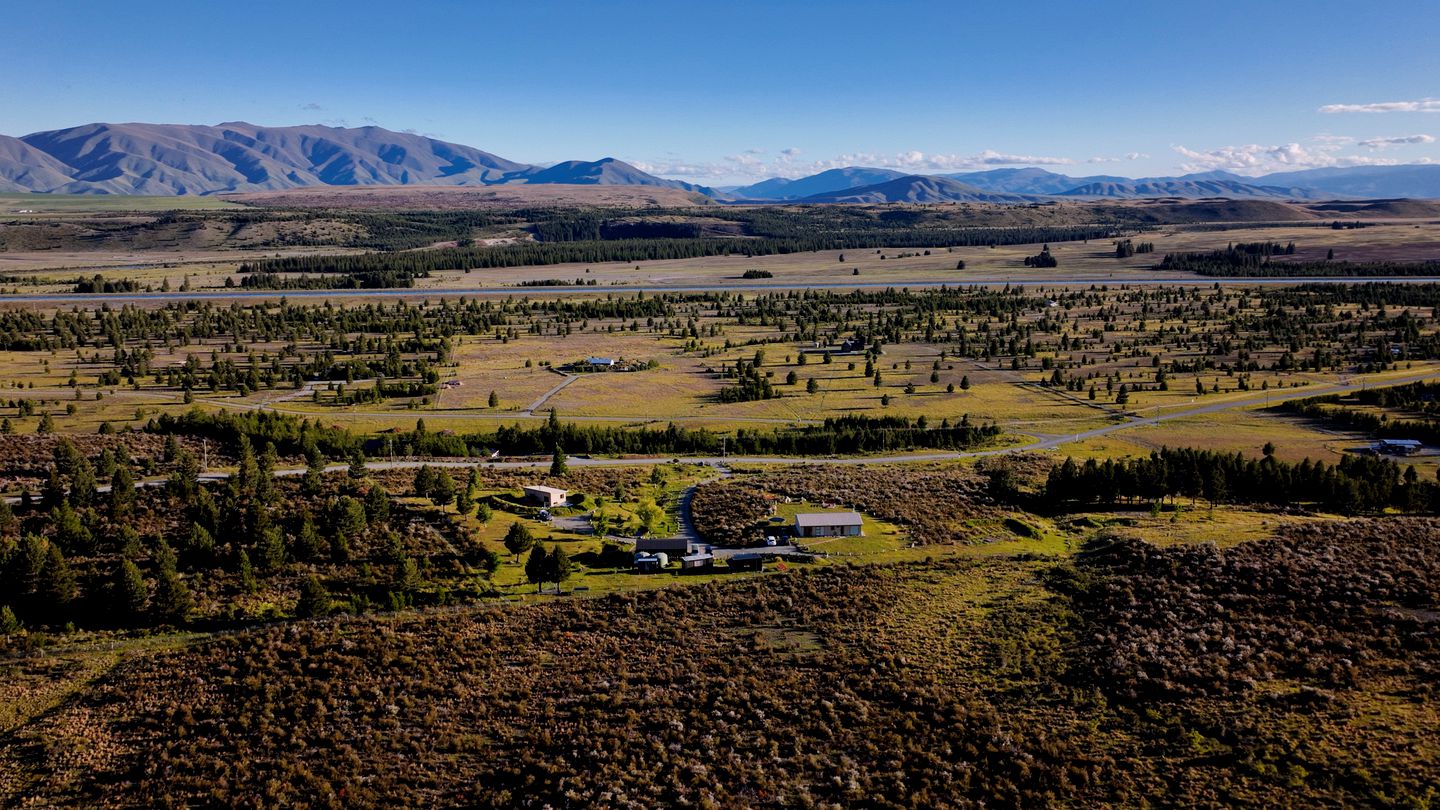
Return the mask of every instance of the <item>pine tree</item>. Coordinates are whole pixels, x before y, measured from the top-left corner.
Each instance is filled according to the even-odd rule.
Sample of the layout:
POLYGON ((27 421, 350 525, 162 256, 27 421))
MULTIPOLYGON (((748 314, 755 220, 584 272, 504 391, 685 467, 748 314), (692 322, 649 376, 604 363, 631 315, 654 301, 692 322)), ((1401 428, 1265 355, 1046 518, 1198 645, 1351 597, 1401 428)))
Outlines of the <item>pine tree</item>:
POLYGON ((363 453, 357 449, 351 453, 347 473, 349 479, 353 481, 359 481, 364 479, 367 475, 368 471, 365 465, 365 458, 363 453))
POLYGON ((531 549, 524 567, 524 571, 527 581, 537 586, 537 593, 541 592, 541 585, 548 580, 548 554, 541 546, 535 545, 531 549))
POLYGON ((49 610, 58 617, 64 613, 75 599, 77 594, 77 583, 75 575, 58 545, 51 543, 48 547, 43 567, 40 572, 37 592, 49 610))
POLYGON ((567 552, 558 545, 551 549, 546 561, 546 574, 548 581, 555 582, 557 593, 559 593, 562 585, 573 573, 574 565, 567 552))
POLYGON ((237 568, 241 589, 247 593, 254 593, 260 588, 249 556, 243 549, 238 552, 238 559, 237 568))
POLYGON ((63 504, 68 506, 68 500, 66 496, 66 489, 61 474, 57 468, 52 468, 49 473, 41 491, 41 502, 44 507, 53 509, 63 504))
POLYGON ((78 461, 71 475, 71 483, 69 495, 70 503, 78 509, 83 509, 89 506, 92 502, 96 493, 97 485, 94 468, 87 459, 82 457, 78 461))
POLYGON ((503 542, 505 547, 517 560, 521 554, 531 550, 534 546, 534 537, 526 525, 518 521, 510 525, 503 542))
POLYGON ((278 571, 284 566, 286 559, 286 551, 283 535, 278 528, 272 526, 263 530, 260 537, 257 550, 261 570, 268 574, 272 574, 278 571))
POLYGON ((336 502, 333 509, 332 520, 333 529, 336 536, 345 538, 348 542, 359 538, 368 528, 366 513, 364 506, 358 501, 348 496, 341 496, 336 502))
POLYGON ((188 588, 178 574, 172 570, 161 570, 158 576, 156 590, 151 602, 151 611, 158 622, 170 624, 179 624, 184 622, 192 606, 192 598, 188 588))
POLYGON ((306 449, 307 465, 302 484, 302 490, 307 494, 314 495, 321 492, 323 485, 323 478, 327 461, 316 446, 312 444, 306 449))
POLYGON ((194 523, 186 544, 185 549, 189 563, 196 566, 203 566, 208 564, 213 560, 216 548, 216 544, 210 532, 202 524, 194 523))
POLYGON ((408 556, 403 556, 398 565, 394 583, 397 590, 403 593, 412 593, 418 590, 424 583, 415 560, 408 556))
POLYGON ((239 453, 239 459, 236 472, 233 478, 235 489, 243 495, 253 495, 259 475, 259 469, 249 438, 242 434, 238 439, 239 453))
POLYGON ((135 500, 135 487, 133 477, 127 465, 117 465, 115 470, 111 477, 111 489, 109 495, 111 518, 119 521, 129 516, 133 511, 135 500))
POLYGON ((364 506, 368 523, 382 525, 389 522, 390 507, 388 492, 380 484, 372 484, 366 494, 364 506))
POLYGON ((257 475, 255 483, 255 496, 261 502, 267 504, 276 503, 278 495, 275 483, 275 473, 278 457, 274 444, 267 441, 263 450, 259 456, 256 463, 257 475))
POLYGON ((431 501, 443 511, 455 501, 456 490, 453 478, 448 473, 438 472, 435 476, 430 488, 429 497, 431 501))
POLYGON ((296 535, 294 553, 297 559, 307 561, 319 560, 327 551, 327 546, 316 529, 311 517, 307 513, 303 518, 300 528, 296 535))
POLYGON ((553 451, 550 469, 550 475, 558 477, 565 475, 567 471, 566 456, 558 444, 556 444, 553 451))
POLYGON ((143 616, 148 602, 148 589, 140 570, 134 562, 124 558, 120 563, 113 575, 110 594, 110 603, 117 619, 124 621, 133 621, 143 616))
POLYGON ((491 408, 495 408, 499 406, 500 402, 498 395, 493 389, 489 394, 488 401, 488 406, 491 408))
POLYGON ((67 503, 63 502, 51 512, 51 521, 55 529, 55 541, 66 551, 73 554, 86 554, 93 550, 93 537, 91 531, 84 524, 79 514, 67 503))
POLYGON ((16 634, 22 629, 22 625, 19 621, 9 605, 0 605, 0 636, 6 636, 16 634))
POLYGON ((295 611, 295 616, 303 618, 328 616, 332 607, 330 594, 321 582, 318 577, 312 575, 306 579, 302 585, 300 594, 295 611))
POLYGON ((435 478, 435 472, 427 465, 421 465, 414 475, 412 488, 415 496, 422 498, 428 497, 435 478))

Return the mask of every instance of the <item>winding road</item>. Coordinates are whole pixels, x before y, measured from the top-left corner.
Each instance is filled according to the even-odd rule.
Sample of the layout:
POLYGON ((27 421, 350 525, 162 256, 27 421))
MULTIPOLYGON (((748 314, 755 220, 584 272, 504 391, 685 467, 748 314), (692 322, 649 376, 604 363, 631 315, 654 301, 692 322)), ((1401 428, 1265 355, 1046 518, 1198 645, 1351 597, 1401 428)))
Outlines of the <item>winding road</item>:
MULTIPOLYGON (((928 452, 874 456, 840 457, 736 456, 666 456, 631 458, 600 458, 571 456, 566 463, 573 467, 610 467, 663 464, 675 461, 726 468, 736 463, 858 465, 933 462, 987 457, 1047 450, 1125 430, 1150 426, 1174 420, 1277 403, 1289 400, 1357 391, 1376 386, 1390 386, 1440 379, 1440 369, 1421 373, 1376 379, 1364 378, 1341 384, 1311 386, 1281 391, 1257 392, 1256 396, 1179 409, 1146 417, 1136 416, 1120 422, 1074 433, 1042 434, 1028 443, 984 450, 928 452)), ((478 458, 462 459, 415 459, 366 461, 365 468, 378 471, 412 469, 425 465, 438 468, 467 468, 478 466, 494 469, 523 469, 548 467, 552 461, 548 458, 522 461, 488 461, 478 458)), ((208 471, 199 475, 202 481, 222 481, 231 477, 227 471, 208 471)), ((285 468, 274 471, 277 477, 299 476, 306 472, 306 468, 285 468)), ((136 488, 162 485, 164 480, 137 481, 136 488)), ((347 464, 329 464, 326 472, 348 470, 347 464)), ((102 485, 96 491, 107 492, 110 486, 102 485)), ((7 501, 17 504, 19 497, 9 497, 7 501)))
MULTIPOLYGON (((1182 408, 1149 416, 1136 416, 1121 422, 1077 432, 1041 436, 1025 444, 975 451, 953 451, 839 458, 767 456, 703 456, 631 458, 594 458, 572 457, 566 461, 570 466, 623 466, 667 463, 677 458, 682 462, 722 466, 738 463, 779 464, 809 463, 817 464, 856 465, 942 461, 993 456, 1047 450, 1120 431, 1160 424, 1164 422, 1220 412, 1250 408, 1297 399, 1358 391, 1369 387, 1401 385, 1419 381, 1440 380, 1440 370, 1431 369, 1422 373, 1377 379, 1362 379, 1345 383, 1255 393, 1253 397, 1182 408)), ((437 467, 468 467, 482 464, 488 468, 505 469, 548 467, 550 460, 487 462, 478 459, 425 461, 419 460, 369 461, 366 468, 378 470, 414 468, 426 464, 437 467)), ((302 469, 277 470, 276 475, 298 475, 306 472, 302 469)), ((328 466, 327 470, 344 470, 348 465, 337 464, 328 466)))

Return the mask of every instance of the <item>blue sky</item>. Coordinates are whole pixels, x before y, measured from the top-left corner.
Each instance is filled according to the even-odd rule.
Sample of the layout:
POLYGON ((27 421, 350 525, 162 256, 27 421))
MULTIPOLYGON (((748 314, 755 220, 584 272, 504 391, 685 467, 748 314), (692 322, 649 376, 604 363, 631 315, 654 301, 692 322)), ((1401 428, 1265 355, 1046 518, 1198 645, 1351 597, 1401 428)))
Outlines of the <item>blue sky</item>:
POLYGON ((418 131, 530 163, 615 156, 664 175, 715 184, 803 174, 840 165, 878 165, 925 173, 1035 164, 1070 174, 1148 175, 1223 168, 1245 174, 1355 163, 1440 161, 1440 3, 1272 2, 785 2, 434 2, 320 1, 174 2, 51 0, 8 4, 0 37, 0 132, 15 135, 97 121, 367 125, 418 131))

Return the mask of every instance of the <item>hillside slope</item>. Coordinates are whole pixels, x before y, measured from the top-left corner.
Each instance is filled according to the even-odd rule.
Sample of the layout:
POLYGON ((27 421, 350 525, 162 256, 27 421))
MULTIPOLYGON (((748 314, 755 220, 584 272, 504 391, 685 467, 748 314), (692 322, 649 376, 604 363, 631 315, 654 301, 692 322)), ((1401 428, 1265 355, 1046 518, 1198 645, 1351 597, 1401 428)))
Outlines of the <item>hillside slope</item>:
POLYGON ((949 178, 917 175, 909 175, 885 182, 846 190, 809 196, 798 201, 808 203, 929 203, 956 202, 1029 203, 1041 199, 1030 195, 985 191, 949 178))

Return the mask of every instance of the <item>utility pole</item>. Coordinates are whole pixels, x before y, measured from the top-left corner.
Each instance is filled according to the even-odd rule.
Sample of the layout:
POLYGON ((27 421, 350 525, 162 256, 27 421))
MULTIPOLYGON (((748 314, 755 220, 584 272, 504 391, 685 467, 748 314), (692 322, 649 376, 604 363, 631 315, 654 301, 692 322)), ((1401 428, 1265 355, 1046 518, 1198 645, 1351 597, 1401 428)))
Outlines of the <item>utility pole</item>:
POLYGON ((202 437, 202 473, 208 469, 208 439, 202 437))

